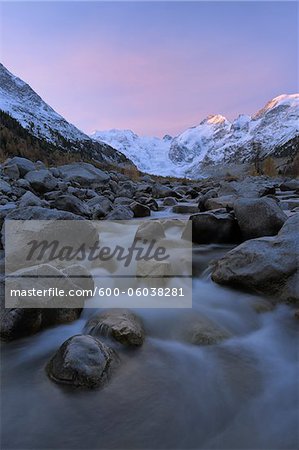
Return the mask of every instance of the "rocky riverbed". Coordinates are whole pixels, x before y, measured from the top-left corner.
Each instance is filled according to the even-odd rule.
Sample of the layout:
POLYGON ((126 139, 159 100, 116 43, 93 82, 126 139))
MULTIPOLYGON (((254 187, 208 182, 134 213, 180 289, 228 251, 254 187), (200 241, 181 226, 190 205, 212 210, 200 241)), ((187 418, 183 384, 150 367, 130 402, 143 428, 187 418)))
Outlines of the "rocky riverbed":
MULTIPOLYGON (((284 178, 250 177, 216 177, 197 181, 159 179, 144 175, 135 180, 115 171, 107 172, 85 162, 47 168, 41 163, 15 157, 1 164, 0 198, 1 246, 1 308, 2 370, 3 448, 128 448, 210 448, 219 449, 236 448, 294 449, 297 444, 297 417, 298 399, 296 395, 298 320, 298 269, 299 181, 284 178), (6 220, 55 219, 132 220, 142 218, 155 224, 157 236, 167 232, 167 220, 190 219, 192 227, 193 253, 193 309, 84 309, 84 299, 73 309, 28 309, 4 307, 4 228, 6 220)), ((91 272, 84 272, 90 286, 94 283, 91 272)), ((64 271, 65 284, 72 282, 64 271)))

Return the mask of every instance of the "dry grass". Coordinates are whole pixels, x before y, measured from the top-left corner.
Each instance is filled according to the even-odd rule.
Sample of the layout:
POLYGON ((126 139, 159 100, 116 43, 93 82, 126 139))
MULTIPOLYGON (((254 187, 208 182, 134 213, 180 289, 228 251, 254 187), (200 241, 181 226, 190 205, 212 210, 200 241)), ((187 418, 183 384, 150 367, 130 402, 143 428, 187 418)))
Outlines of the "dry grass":
POLYGON ((275 177, 278 175, 278 171, 274 160, 272 157, 268 157, 263 161, 262 168, 263 174, 270 177, 275 177))

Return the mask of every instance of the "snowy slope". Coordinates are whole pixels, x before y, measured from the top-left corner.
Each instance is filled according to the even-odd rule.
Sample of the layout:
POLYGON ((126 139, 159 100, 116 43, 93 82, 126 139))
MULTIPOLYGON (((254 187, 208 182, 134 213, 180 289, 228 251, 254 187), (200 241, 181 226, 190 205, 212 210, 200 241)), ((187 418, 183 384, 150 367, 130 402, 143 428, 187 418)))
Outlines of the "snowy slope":
POLYGON ((67 121, 47 104, 42 99, 28 84, 11 73, 0 63, 0 109, 15 119, 33 135, 54 145, 63 150, 79 152, 83 155, 101 161, 119 164, 132 164, 121 153, 105 144, 99 142, 95 143, 92 139, 67 121))
POLYGON ((8 113, 20 123, 23 127, 28 129, 33 134, 38 137, 45 139, 50 142, 56 143, 58 138, 56 133, 58 133, 66 139, 74 142, 76 141, 89 140, 88 136, 69 123, 60 115, 56 112, 47 104, 41 98, 29 85, 9 72, 1 63, 0 66, 0 109, 8 113))
POLYGON ((272 155, 277 156, 277 149, 299 135, 299 94, 279 96, 267 103, 265 107, 252 116, 241 115, 231 123, 222 116, 211 116, 204 120, 197 126, 189 129, 173 139, 170 148, 169 156, 172 161, 180 166, 192 163, 194 167, 198 167, 209 164, 251 160, 254 156, 253 143, 258 143, 260 147, 260 156, 265 157, 272 155))
POLYGON ((184 176, 185 171, 185 167, 180 167, 169 159, 168 155, 172 139, 170 136, 166 136, 162 139, 155 137, 151 137, 139 136, 130 130, 121 130, 114 129, 106 131, 96 131, 89 136, 95 140, 106 143, 120 151, 128 158, 133 161, 139 170, 151 174, 165 176, 175 176, 179 177, 184 176))

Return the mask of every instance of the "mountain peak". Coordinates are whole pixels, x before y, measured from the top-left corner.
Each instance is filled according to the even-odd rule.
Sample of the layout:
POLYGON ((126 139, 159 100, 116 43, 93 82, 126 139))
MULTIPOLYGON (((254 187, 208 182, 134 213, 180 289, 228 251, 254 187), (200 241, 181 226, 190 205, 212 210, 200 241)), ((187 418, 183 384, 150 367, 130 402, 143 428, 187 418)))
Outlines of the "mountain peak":
POLYGON ((207 117, 201 122, 200 121, 200 125, 206 124, 211 125, 224 125, 229 123, 229 122, 224 116, 220 114, 215 114, 217 115, 210 115, 207 117))
POLYGON ((253 117, 254 119, 259 118, 263 115, 272 110, 275 108, 282 106, 289 107, 298 107, 299 105, 299 94, 295 93, 296 94, 283 94, 273 98, 273 99, 266 103, 266 105, 256 113, 253 117))

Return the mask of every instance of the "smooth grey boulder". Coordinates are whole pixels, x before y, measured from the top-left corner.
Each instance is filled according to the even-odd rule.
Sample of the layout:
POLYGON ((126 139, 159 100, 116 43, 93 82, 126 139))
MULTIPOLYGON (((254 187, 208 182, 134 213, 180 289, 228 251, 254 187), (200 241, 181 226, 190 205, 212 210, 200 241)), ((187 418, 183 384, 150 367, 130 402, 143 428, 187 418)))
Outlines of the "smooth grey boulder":
MULTIPOLYGON (((24 242, 28 243, 38 238, 42 237, 50 242, 59 238, 59 246, 73 246, 79 242, 86 245, 93 245, 98 239, 98 231, 92 222, 70 212, 44 208, 36 206, 30 207, 21 207, 15 208, 6 215, 2 228, 2 241, 4 245, 5 226, 7 220, 46 221, 44 225, 40 222, 30 227, 30 222, 27 222, 26 230, 22 228, 22 232, 16 234, 14 242, 10 242, 9 257, 11 262, 15 264, 17 269, 18 262, 24 260, 24 242), (75 221, 74 226, 70 227, 69 221, 75 221), (36 228, 37 224, 39 228, 36 228)), ((32 260, 28 261, 28 265, 34 265, 34 257, 32 260)), ((38 256, 38 252, 35 254, 38 256)))
POLYGON ((26 190, 30 189, 30 185, 28 181, 22 178, 21 178, 19 179, 15 182, 15 185, 20 188, 26 189, 26 190))
POLYGON ((154 220, 150 221, 142 222, 139 226, 136 232, 135 239, 145 239, 149 241, 152 240, 159 240, 165 238, 165 234, 164 229, 162 225, 159 221, 154 220))
MULTIPOLYGON (((191 215, 190 219, 192 222, 192 241, 199 244, 220 243, 235 243, 240 241, 240 231, 236 219, 231 213, 222 212, 218 212, 207 212, 191 215)), ((189 237, 189 229, 187 228, 187 232, 189 237)), ((182 237, 184 240, 184 231, 182 237)))
POLYGON ((116 197, 114 201, 114 205, 130 205, 132 202, 132 198, 126 197, 120 196, 122 197, 116 197))
MULTIPOLYGON (((68 298, 56 298, 54 294, 46 299, 45 297, 38 297, 39 301, 34 304, 28 304, 28 302, 32 302, 32 298, 24 298, 18 299, 16 298, 12 299, 20 304, 10 308, 10 300, 7 296, 7 306, 5 309, 4 284, 4 278, 0 283, 0 339, 10 341, 33 334, 47 327, 71 322, 78 319, 82 312, 85 300, 93 295, 94 284, 93 277, 85 267, 79 264, 75 264, 64 269, 60 270, 48 265, 43 265, 32 267, 22 271, 15 272, 15 275, 27 275, 36 277, 40 275, 38 282, 38 289, 53 287, 53 282, 58 289, 70 290, 68 289, 85 289, 85 296, 73 297, 68 305, 68 298), (52 278, 43 278, 43 275, 50 275, 52 278), (58 307, 46 307, 52 304, 58 307), (62 301, 65 307, 60 307, 62 301)), ((18 289, 19 280, 10 278, 6 280, 8 291, 11 283, 11 288, 18 289)), ((33 287, 32 278, 21 280, 22 288, 28 289, 33 287)))
POLYGON ((153 211, 157 211, 159 210, 159 206, 157 202, 154 198, 150 197, 140 196, 142 197, 138 197, 138 202, 143 204, 147 206, 153 211))
POLYGON ((275 194, 275 189, 276 183, 274 180, 268 179, 265 177, 250 177, 250 176, 241 181, 236 181, 224 182, 221 186, 218 193, 219 196, 234 195, 239 197, 256 198, 271 194, 275 194))
POLYGON ((61 195, 51 202, 51 206, 59 210, 68 211, 75 214, 80 216, 89 217, 91 213, 89 207, 81 200, 77 197, 71 194, 67 194, 65 195, 61 195))
POLYGON ((166 206, 173 206, 177 204, 177 200, 173 197, 165 197, 163 201, 163 205, 166 206))
POLYGON ((151 212, 150 208, 147 206, 140 203, 134 201, 130 204, 130 208, 133 212, 134 213, 134 217, 145 217, 150 216, 151 212))
POLYGON ((291 302, 298 302, 299 298, 299 267, 298 263, 299 257, 299 213, 288 219, 279 232, 277 236, 271 237, 264 237, 246 241, 226 254, 226 255, 215 263, 212 273, 212 279, 217 283, 236 287, 260 294, 267 295, 274 301, 291 302))
POLYGON ((236 201, 236 196, 232 195, 228 195, 226 196, 211 198, 210 198, 206 200, 204 205, 206 210, 212 210, 221 208, 232 209, 233 209, 234 202, 236 201))
POLYGON ((91 297, 93 292, 93 279, 89 272, 79 265, 75 264, 67 268, 62 267, 61 270, 48 263, 35 265, 9 272, 10 276, 6 278, 6 285, 8 289, 6 299, 8 306, 14 307, 55 309, 60 308, 83 308, 86 298, 91 297), (13 289, 21 292, 28 291, 34 287, 48 293, 41 296, 25 296, 21 294, 10 296, 9 292, 13 289), (54 286, 58 291, 62 290, 67 293, 72 290, 75 293, 77 289, 84 289, 84 295, 77 296, 57 296, 54 286))
POLYGON ((209 189, 208 191, 199 195, 198 203, 198 207, 201 212, 203 212, 206 210, 205 205, 206 201, 212 198, 214 198, 218 196, 217 190, 213 189, 209 189))
POLYGON ((125 309, 116 308, 95 314, 88 322, 86 326, 86 332, 94 336, 111 336, 113 339, 122 344, 130 346, 140 346, 143 344, 145 336, 143 326, 140 318, 135 314, 129 310, 125 309))
POLYGON ((154 198, 158 198, 173 197, 180 198, 183 196, 169 187, 161 184, 155 183, 152 189, 152 194, 154 198))
POLYGON ((19 171, 21 178, 29 172, 35 170, 35 164, 27 158, 19 157, 16 156, 8 160, 4 163, 4 167, 6 164, 10 164, 16 165, 19 171))
POLYGON ((102 195, 97 195, 92 198, 88 200, 86 202, 92 213, 98 210, 99 208, 106 214, 111 211, 113 204, 110 199, 102 195))
POLYGON ((38 206, 44 206, 46 202, 42 200, 37 196, 33 193, 29 191, 28 191, 20 198, 19 202, 19 206, 21 207, 38 206))
POLYGON ((193 188, 188 188, 185 193, 186 197, 191 199, 195 199, 199 196, 199 192, 193 188))
POLYGON ((219 343, 231 337, 232 335, 230 332, 221 326, 215 323, 206 317, 200 314, 196 313, 186 317, 187 320, 183 320, 182 329, 180 334, 183 340, 195 345, 214 345, 219 343))
POLYGON ((15 339, 21 338, 35 333, 39 330, 41 326, 42 320, 41 310, 36 308, 5 308, 5 290, 4 279, 0 283, 0 336, 1 340, 7 341, 11 341, 15 339))
POLYGON ((281 191, 290 191, 295 190, 295 191, 299 190, 299 180, 297 179, 293 179, 284 182, 279 185, 281 191))
POLYGON ((193 214, 199 212, 198 206, 197 205, 187 204, 180 204, 173 206, 172 211, 173 213, 182 214, 193 214))
POLYGON ((79 183, 81 186, 85 186, 89 188, 103 185, 103 183, 109 182, 110 178, 109 174, 106 172, 93 166, 92 164, 80 162, 81 163, 74 163, 61 166, 58 168, 60 172, 62 178, 67 181, 79 183))
POLYGON ((117 206, 113 208, 111 212, 110 211, 106 217, 107 220, 128 220, 133 218, 134 217, 134 213, 133 212, 129 207, 122 205, 117 205, 117 206))
POLYGON ((50 171, 46 169, 41 169, 43 170, 36 170, 29 172, 25 175, 25 179, 27 180, 34 191, 43 194, 43 193, 51 191, 55 189, 57 185, 57 181, 50 171))
POLYGON ((88 388, 95 388, 104 385, 107 381, 110 375, 112 366, 116 359, 116 353, 110 349, 98 339, 94 337, 86 335, 75 335, 63 343, 48 363, 46 367, 46 371, 50 379, 58 383, 67 384, 77 387, 88 388))
POLYGON ((0 192, 2 192, 4 194, 11 194, 12 192, 12 188, 9 183, 8 183, 5 181, 0 179, 0 192))
POLYGON ((248 198, 244 198, 237 200, 234 204, 234 212, 240 228, 242 237, 245 240, 259 237, 276 235, 287 219, 286 215, 274 199, 268 197, 256 198, 258 199, 248 198))
POLYGON ((44 207, 34 206, 30 208, 20 206, 12 210, 6 217, 7 219, 12 220, 84 220, 80 217, 70 212, 53 209, 46 208, 44 207))
POLYGON ((7 202, 6 204, 2 205, 0 205, 0 226, 1 226, 5 218, 10 212, 14 211, 17 207, 16 203, 12 202, 7 202))
POLYGON ((18 180, 20 177, 20 173, 18 168, 17 165, 9 162, 10 163, 4 164, 2 170, 4 175, 10 179, 11 180, 18 180))

